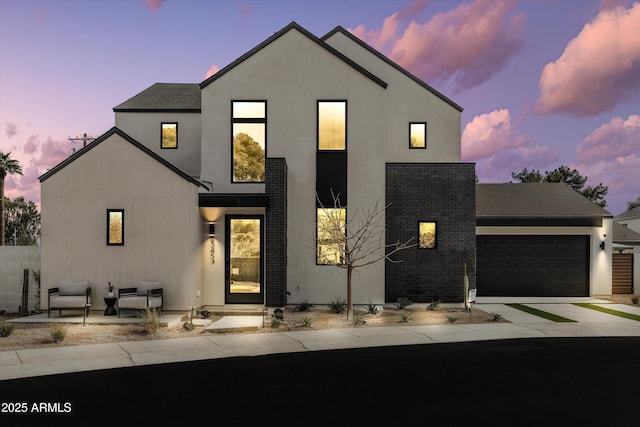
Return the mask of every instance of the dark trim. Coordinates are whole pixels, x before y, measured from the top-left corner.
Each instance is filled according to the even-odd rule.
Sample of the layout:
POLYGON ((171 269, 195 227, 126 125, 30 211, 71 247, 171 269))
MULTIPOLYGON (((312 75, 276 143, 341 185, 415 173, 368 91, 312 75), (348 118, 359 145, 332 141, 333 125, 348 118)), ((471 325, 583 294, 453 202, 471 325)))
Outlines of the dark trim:
POLYGON ((348 104, 348 100, 344 99, 318 99, 316 102, 316 148, 318 152, 346 152, 348 147, 348 111, 349 107, 348 104), (320 149, 320 140, 320 124, 319 109, 320 103, 345 103, 345 115, 344 119, 345 129, 345 149, 328 150, 330 149, 320 149))
POLYGON ((268 103, 266 99, 250 99, 246 100, 240 99, 232 99, 230 102, 231 116, 230 133, 231 131, 230 139, 231 143, 230 164, 231 165, 230 172, 231 173, 230 180, 231 184, 265 184, 264 178, 262 181, 235 181, 234 174, 234 144, 235 140, 234 129, 234 124, 239 123, 247 123, 264 124, 264 167, 263 176, 266 177, 267 140, 267 125, 268 103), (238 118, 234 117, 234 102, 257 103, 264 103, 264 108, 265 112, 264 118, 238 118))
POLYGON ((114 107, 112 111, 119 113, 128 113, 132 112, 139 113, 201 113, 201 109, 170 109, 152 108, 146 109, 124 108, 120 108, 114 107))
POLYGON ((106 246, 124 246, 125 242, 125 209, 107 209, 106 214, 106 246), (121 237, 122 243, 110 243, 110 217, 111 213, 115 213, 118 212, 122 214, 122 233, 121 237))
POLYGON ((586 217, 582 218, 578 217, 569 218, 539 217, 524 217, 520 218, 510 217, 481 217, 476 219, 476 226, 518 226, 535 227, 539 226, 564 227, 601 227, 603 222, 602 217, 586 217))
POLYGON ((416 246, 418 250, 437 250, 438 248, 439 229, 437 220, 432 220, 429 219, 425 220, 419 220, 417 223, 417 230, 418 240, 417 238, 418 245, 416 246), (435 224, 435 242, 433 247, 421 247, 420 244, 420 224, 422 224, 423 223, 431 223, 435 224))
POLYGON ((373 54, 386 63, 402 73, 421 86, 460 112, 462 112, 463 108, 447 97, 417 77, 412 74, 396 63, 346 30, 342 26, 338 26, 335 28, 320 39, 324 42, 333 35, 338 32, 346 36, 368 51, 373 54))
POLYGON ((204 184, 182 171, 143 145, 115 126, 95 140, 67 158, 42 175, 38 178, 41 183, 45 181, 52 176, 67 166, 114 135, 119 136, 154 159, 186 180, 200 187, 207 188, 204 184))
POLYGON ((408 143, 409 149, 426 149, 428 144, 427 135, 427 131, 428 127, 426 121, 421 121, 423 122, 409 122, 409 134, 408 143), (424 146, 422 147, 412 147, 411 144, 411 126, 415 124, 424 124, 424 146))
POLYGON ((178 133, 179 129, 178 122, 161 122, 160 146, 161 150, 170 149, 168 150, 174 149, 178 149, 178 140, 179 142, 178 133), (176 143, 175 147, 164 147, 163 144, 163 129, 164 125, 175 125, 176 129, 176 143))
POLYGON ((258 193, 235 193, 231 194, 217 193, 199 193, 199 207, 268 207, 268 198, 266 194, 258 193))
POLYGON ((305 29, 295 22, 291 23, 265 40, 261 43, 207 79, 200 83, 200 88, 203 89, 227 73, 238 65, 290 31, 294 29, 301 33, 319 46, 326 50, 381 87, 387 89, 387 83, 324 42, 305 29))
POLYGON ((265 294, 265 227, 265 219, 264 215, 245 215, 239 214, 237 215, 225 215, 225 304, 264 304, 265 294), (230 222, 235 219, 256 219, 260 220, 260 293, 231 293, 230 290, 231 268, 230 263, 231 236, 230 222))

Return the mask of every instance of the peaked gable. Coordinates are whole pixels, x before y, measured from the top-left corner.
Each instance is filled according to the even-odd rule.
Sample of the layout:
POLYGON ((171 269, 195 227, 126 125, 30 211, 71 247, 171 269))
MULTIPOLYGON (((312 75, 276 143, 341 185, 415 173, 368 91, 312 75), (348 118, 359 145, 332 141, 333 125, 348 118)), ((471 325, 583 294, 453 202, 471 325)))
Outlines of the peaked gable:
POLYGON ((445 102, 460 112, 464 111, 462 107, 429 85, 425 82, 408 71, 395 62, 390 59, 345 29, 341 26, 338 26, 322 37, 321 40, 325 42, 334 35, 341 34, 354 42, 381 60, 397 70, 427 90, 437 97, 445 102))
POLYGON ((70 164, 81 158, 81 157, 107 140, 112 136, 117 135, 135 147, 184 179, 198 186, 207 188, 204 184, 179 169, 138 142, 130 136, 116 127, 114 127, 69 157, 58 164, 38 178, 41 183, 45 181, 52 176, 70 164))
POLYGON ((192 112, 197 113, 201 112, 201 96, 199 85, 194 83, 156 83, 113 108, 113 112, 192 112))
POLYGON ((387 83, 347 57, 315 36, 294 21, 268 38, 257 46, 240 57, 201 83, 199 88, 203 89, 261 50, 292 30, 296 30, 305 36, 310 40, 353 68, 354 69, 380 86, 385 89, 387 88, 387 83))

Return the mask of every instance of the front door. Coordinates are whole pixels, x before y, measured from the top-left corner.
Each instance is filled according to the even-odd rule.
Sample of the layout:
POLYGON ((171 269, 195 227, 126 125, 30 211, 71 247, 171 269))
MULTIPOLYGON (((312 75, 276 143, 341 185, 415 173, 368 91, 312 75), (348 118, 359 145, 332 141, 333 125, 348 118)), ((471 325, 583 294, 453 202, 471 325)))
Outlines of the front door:
POLYGON ((262 255, 263 239, 263 215, 235 215, 226 217, 226 269, 225 304, 264 304, 263 261, 262 255))

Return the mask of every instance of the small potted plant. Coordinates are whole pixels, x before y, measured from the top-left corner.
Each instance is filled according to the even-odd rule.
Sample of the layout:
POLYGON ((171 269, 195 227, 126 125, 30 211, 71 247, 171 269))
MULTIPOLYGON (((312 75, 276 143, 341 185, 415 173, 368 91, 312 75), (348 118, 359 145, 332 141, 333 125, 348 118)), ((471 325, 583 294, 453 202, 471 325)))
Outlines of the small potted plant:
POLYGON ((113 297, 114 295, 114 287, 111 282, 108 282, 107 292, 108 290, 107 296, 109 297, 113 297))

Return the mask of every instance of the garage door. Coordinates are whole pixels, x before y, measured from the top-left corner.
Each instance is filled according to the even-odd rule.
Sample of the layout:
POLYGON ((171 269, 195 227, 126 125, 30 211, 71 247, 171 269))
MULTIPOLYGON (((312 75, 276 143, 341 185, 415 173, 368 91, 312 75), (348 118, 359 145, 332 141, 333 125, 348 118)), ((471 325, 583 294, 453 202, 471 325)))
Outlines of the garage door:
POLYGON ((590 240, 589 236, 513 236, 479 235, 477 239, 477 296, 589 296, 589 254, 590 240))

